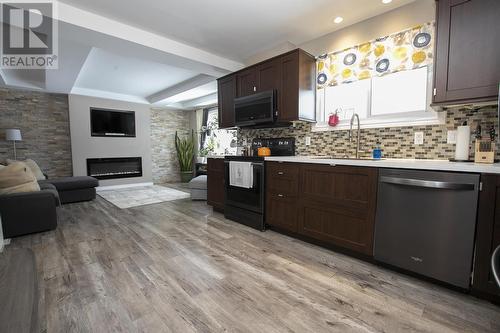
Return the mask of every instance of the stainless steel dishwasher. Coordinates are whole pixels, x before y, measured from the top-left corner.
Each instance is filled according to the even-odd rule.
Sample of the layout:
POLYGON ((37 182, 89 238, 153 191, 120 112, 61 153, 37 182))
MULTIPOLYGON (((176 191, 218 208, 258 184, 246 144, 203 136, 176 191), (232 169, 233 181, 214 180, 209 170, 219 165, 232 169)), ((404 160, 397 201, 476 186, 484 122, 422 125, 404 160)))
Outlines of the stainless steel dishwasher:
POLYGON ((376 260, 451 284, 466 289, 470 287, 479 185, 479 175, 459 173, 389 169, 380 169, 379 177, 374 252, 374 256, 376 260))

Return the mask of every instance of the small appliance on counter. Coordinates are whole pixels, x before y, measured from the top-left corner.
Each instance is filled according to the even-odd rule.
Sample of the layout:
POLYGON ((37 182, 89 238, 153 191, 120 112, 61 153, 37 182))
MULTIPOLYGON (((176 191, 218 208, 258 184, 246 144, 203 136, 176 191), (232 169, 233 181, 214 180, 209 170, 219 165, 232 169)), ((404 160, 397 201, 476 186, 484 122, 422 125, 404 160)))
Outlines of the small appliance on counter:
POLYGON ((246 225, 262 231, 265 230, 264 212, 265 196, 265 177, 264 156, 259 156, 259 149, 268 148, 263 150, 273 156, 295 156, 295 138, 274 138, 272 139, 253 139, 251 147, 251 156, 225 156, 225 201, 224 214, 226 218, 246 225), (231 179, 231 177, 240 177, 243 179, 231 179), (251 175, 245 174, 251 171, 251 175))

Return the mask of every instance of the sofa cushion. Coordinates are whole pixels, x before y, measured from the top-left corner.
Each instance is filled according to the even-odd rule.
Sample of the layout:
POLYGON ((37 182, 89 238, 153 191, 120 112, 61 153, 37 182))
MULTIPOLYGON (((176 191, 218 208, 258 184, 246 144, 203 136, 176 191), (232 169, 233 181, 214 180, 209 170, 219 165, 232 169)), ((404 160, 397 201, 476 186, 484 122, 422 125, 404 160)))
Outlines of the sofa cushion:
POLYGON ((46 191, 52 193, 54 196, 56 206, 59 206, 61 203, 58 190, 56 188, 54 185, 44 180, 38 182, 40 187, 41 192, 42 191, 46 191))
POLYGON ((31 170, 35 176, 37 180, 42 180, 47 179, 38 165, 35 161, 31 159, 27 159, 23 161, 19 161, 7 159, 7 162, 9 165, 16 162, 22 162, 26 164, 31 170))
POLYGON ((207 188, 207 176, 205 175, 201 175, 199 176, 194 178, 189 182, 188 187, 191 189, 197 189, 206 190, 207 188))
POLYGON ((24 163, 20 162, 15 162, 5 167, 0 169, 0 194, 5 194, 18 193, 39 191, 40 188, 36 179, 30 168, 24 163))
POLYGON ((52 184, 56 187, 58 191, 66 191, 79 189, 92 188, 97 187, 99 184, 97 179, 92 177, 86 176, 79 176, 75 177, 66 177, 50 179, 44 181, 52 184))

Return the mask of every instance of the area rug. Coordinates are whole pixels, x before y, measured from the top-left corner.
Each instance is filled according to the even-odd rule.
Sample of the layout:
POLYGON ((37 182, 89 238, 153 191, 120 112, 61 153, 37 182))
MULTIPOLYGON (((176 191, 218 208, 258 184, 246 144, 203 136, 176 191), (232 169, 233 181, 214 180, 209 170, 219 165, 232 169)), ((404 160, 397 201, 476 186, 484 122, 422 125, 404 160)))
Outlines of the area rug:
POLYGON ((98 194, 103 198, 118 207, 123 209, 128 208, 152 204, 176 200, 189 198, 191 194, 164 186, 153 185, 151 186, 146 186, 125 188, 99 191, 98 194))

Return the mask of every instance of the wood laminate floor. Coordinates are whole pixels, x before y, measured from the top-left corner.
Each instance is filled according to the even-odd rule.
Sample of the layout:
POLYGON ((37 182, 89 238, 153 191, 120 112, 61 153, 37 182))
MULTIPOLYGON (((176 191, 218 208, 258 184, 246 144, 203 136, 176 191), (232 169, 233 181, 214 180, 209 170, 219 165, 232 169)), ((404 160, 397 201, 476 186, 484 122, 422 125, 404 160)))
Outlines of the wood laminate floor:
POLYGON ((224 219, 221 214, 215 213, 203 202, 183 200, 121 210, 99 197, 96 201, 62 206, 59 212, 59 228, 55 231, 16 239, 5 249, 32 248, 36 256, 40 282, 39 314, 42 331, 51 332, 369 332, 500 332, 500 307, 457 292, 403 275, 269 231, 263 233, 224 219))

